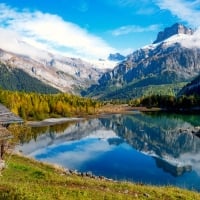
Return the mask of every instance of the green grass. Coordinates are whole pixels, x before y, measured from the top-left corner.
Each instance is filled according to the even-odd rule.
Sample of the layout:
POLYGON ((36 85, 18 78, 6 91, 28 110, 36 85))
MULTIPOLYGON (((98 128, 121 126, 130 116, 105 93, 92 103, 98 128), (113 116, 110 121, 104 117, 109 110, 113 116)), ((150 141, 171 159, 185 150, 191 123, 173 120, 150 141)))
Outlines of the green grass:
POLYGON ((96 179, 69 174, 65 174, 61 168, 55 167, 26 158, 14 154, 9 161, 6 169, 2 172, 2 176, 0 178, 0 200, 26 200, 24 199, 32 200, 70 200, 74 200, 78 199, 85 200, 123 200, 125 199, 130 200, 134 199, 143 200, 147 199, 154 200, 191 200, 200 200, 200 193, 197 193, 173 187, 161 187, 149 186, 138 184, 133 184, 126 182, 118 182, 96 179))

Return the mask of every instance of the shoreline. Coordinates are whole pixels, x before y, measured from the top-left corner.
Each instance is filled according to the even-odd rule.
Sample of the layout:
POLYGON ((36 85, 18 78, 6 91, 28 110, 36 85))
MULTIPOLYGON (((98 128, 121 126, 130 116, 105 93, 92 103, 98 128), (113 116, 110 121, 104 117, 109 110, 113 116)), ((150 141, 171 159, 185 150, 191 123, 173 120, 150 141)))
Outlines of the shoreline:
POLYGON ((67 122, 81 121, 85 119, 84 118, 72 117, 63 117, 59 118, 48 118, 41 121, 27 121, 26 124, 32 127, 51 126, 49 125, 61 124, 67 122))
MULTIPOLYGON (((76 170, 70 170, 72 169, 62 167, 62 165, 58 165, 57 164, 55 165, 51 163, 42 162, 44 165, 51 165, 56 166, 59 168, 64 168, 63 175, 75 175, 79 177, 87 177, 96 180, 104 180, 114 182, 122 182, 119 180, 111 179, 103 176, 99 176, 94 174, 90 172, 80 172, 76 170)), ((83 118, 74 117, 70 118, 49 118, 41 121, 35 122, 33 121, 28 123, 32 123, 34 127, 35 126, 41 126, 42 123, 44 125, 42 126, 56 124, 67 122, 70 122, 83 120, 87 119, 87 117, 83 118)), ((127 108, 131 108, 131 110, 126 110, 123 112, 120 113, 122 114, 127 113, 137 114, 137 112, 144 111, 144 112, 159 111, 146 108, 139 107, 139 110, 138 107, 125 107, 127 108)), ((108 113, 102 114, 102 112, 99 116, 103 116, 115 114, 116 113, 108 113)), ((22 153, 20 152, 16 152, 19 153, 27 158, 31 159, 29 158, 31 157, 26 156, 22 153)), ((35 158, 30 158, 35 161, 40 162, 42 161, 40 161, 36 160, 35 158)), ((94 115, 88 116, 90 117, 99 117, 95 115, 94 115)), ((133 183, 132 180, 131 183, 133 183)), ((120 114, 119 111, 118 113, 120 114)), ((176 185, 175 187, 177 187, 176 185)))
POLYGON ((104 106, 98 110, 101 115, 101 113, 108 114, 112 113, 115 114, 120 113, 135 112, 133 111, 148 112, 160 111, 163 109, 155 107, 149 108, 143 106, 141 107, 137 106, 139 107, 134 107, 130 106, 127 104, 123 104, 117 105, 109 104, 104 106))
POLYGON ((121 104, 123 105, 107 105, 97 111, 97 113, 91 115, 87 115, 71 117, 65 117, 51 118, 47 118, 43 120, 39 121, 27 121, 26 124, 32 127, 48 126, 65 123, 66 122, 72 122, 81 121, 86 119, 98 117, 102 117, 113 114, 133 114, 139 112, 154 112, 161 111, 161 109, 159 108, 155 108, 137 107, 132 107, 128 105, 124 104, 126 105, 121 104))
POLYGON ((101 177, 94 177, 90 172, 81 174, 67 171, 59 166, 53 166, 49 164, 40 162, 20 155, 13 154, 11 158, 7 154, 7 160, 9 161, 8 166, 2 173, 0 188, 0 199, 8 198, 6 199, 47 199, 51 200, 58 199, 83 199, 81 200, 92 199, 97 200, 104 199, 125 199, 129 200, 136 199, 140 200, 149 199, 186 199, 191 200, 200 198, 200 193, 198 192, 169 185, 165 186, 156 185, 150 185, 134 182, 130 182, 127 180, 115 181, 101 177))
POLYGON ((161 109, 159 108, 155 108, 137 107, 132 107, 126 104, 117 105, 109 104, 110 105, 106 105, 99 109, 98 109, 96 113, 89 115, 90 114, 86 115, 74 115, 74 117, 65 117, 51 118, 47 118, 43 120, 39 121, 26 121, 25 123, 30 126, 34 127, 43 126, 47 126, 51 125, 60 124, 67 122, 72 122, 86 120, 84 119, 99 117, 112 114, 128 114, 138 112, 152 112, 161 111, 161 109))
POLYGON ((104 117, 108 115, 117 114, 135 114, 139 112, 145 112, 143 113, 154 112, 159 112, 172 113, 191 114, 199 114, 199 112, 190 111, 186 110, 176 110, 164 109, 157 107, 152 107, 150 108, 142 106, 140 107, 134 107, 130 106, 127 104, 114 105, 112 104, 108 104, 100 108, 96 111, 96 113, 89 115, 91 114, 85 115, 86 114, 75 115, 72 117, 65 117, 51 118, 47 118, 43 120, 39 121, 28 121, 24 122, 29 126, 34 127, 44 126, 48 126, 65 123, 66 122, 76 122, 92 118, 104 117))

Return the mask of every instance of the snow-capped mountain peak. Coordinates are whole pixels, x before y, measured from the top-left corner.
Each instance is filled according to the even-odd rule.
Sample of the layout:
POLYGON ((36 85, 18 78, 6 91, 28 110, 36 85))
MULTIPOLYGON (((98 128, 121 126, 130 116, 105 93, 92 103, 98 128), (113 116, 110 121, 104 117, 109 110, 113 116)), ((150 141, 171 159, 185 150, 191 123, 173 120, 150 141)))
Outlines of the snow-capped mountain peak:
POLYGON ((189 35, 193 35, 194 32, 195 31, 190 28, 187 28, 187 27, 181 24, 177 23, 176 23, 170 27, 165 28, 164 31, 159 32, 157 36, 157 39, 152 43, 154 44, 159 43, 169 38, 174 35, 180 34, 189 35))
POLYGON ((179 44, 183 47, 188 48, 200 48, 200 43, 196 41, 200 41, 200 30, 197 30, 195 31, 190 28, 187 28, 187 27, 177 23, 172 26, 164 29, 164 31, 158 33, 157 39, 151 44, 145 46, 141 48, 144 50, 152 50, 156 48, 160 45, 167 47, 174 44, 179 44))
MULTIPOLYGON (((166 28, 163 32, 163 37, 158 40, 152 44, 143 47, 139 49, 128 55, 124 61, 120 63, 112 70, 104 74, 98 81, 99 85, 90 87, 86 94, 93 95, 99 97, 99 95, 102 99, 111 98, 119 98, 120 95, 122 99, 123 98, 127 98, 136 97, 144 94, 144 91, 138 92, 137 88, 144 88, 149 85, 159 85, 179 83, 190 80, 199 74, 200 64, 200 59, 199 61, 200 53, 200 42, 200 31, 196 31, 194 32, 182 25, 176 24, 170 28, 166 28), (113 92, 113 87, 115 89, 113 92)), ((174 91, 177 89, 175 87, 174 91)))

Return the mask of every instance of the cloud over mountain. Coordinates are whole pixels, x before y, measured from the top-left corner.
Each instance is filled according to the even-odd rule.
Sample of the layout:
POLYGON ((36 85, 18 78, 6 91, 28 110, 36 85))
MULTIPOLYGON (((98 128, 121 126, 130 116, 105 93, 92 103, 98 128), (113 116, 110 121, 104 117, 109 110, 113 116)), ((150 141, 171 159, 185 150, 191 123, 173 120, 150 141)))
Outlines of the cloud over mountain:
POLYGON ((167 0, 155 0, 156 3, 161 9, 168 10, 174 15, 175 15, 181 19, 182 20, 187 22, 191 25, 196 28, 200 26, 200 19, 199 21, 200 15, 199 9, 200 7, 200 1, 198 0, 191 1, 187 0, 175 0, 171 1, 167 0))
POLYGON ((41 48, 42 47, 49 50, 56 51, 60 53, 70 54, 74 56, 84 57, 89 58, 97 58, 101 57, 105 58, 111 52, 117 51, 110 46, 100 37, 94 35, 90 33, 85 29, 75 24, 68 21, 64 21, 64 19, 57 15, 50 14, 37 11, 32 12, 28 10, 17 10, 8 6, 4 4, 0 4, 0 26, 5 29, 13 31, 24 37, 24 40, 30 42, 31 44, 41 48))
POLYGON ((127 34, 134 33, 138 33, 152 31, 158 30, 159 25, 151 25, 147 27, 142 27, 134 25, 130 25, 128 26, 123 26, 116 29, 112 31, 112 34, 115 36, 125 35, 127 34))

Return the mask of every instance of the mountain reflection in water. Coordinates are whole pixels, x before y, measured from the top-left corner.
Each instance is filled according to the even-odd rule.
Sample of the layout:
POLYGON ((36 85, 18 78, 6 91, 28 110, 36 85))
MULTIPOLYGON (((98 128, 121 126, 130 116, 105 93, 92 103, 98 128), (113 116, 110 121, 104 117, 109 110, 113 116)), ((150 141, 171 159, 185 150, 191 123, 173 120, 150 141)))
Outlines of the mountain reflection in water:
MULTIPOLYGON (((90 171, 97 175, 102 175, 120 180, 124 179, 132 181, 156 184, 162 185, 171 184, 200 191, 199 185, 200 179, 200 139, 192 133, 195 128, 200 125, 200 116, 190 115, 186 116, 182 115, 162 114, 143 114, 138 113, 126 115, 113 115, 62 125, 62 128, 48 127, 35 138, 24 144, 15 148, 21 151, 25 154, 40 160, 61 164, 65 167, 79 170, 80 171, 90 171)), ((40 129, 32 127, 33 132, 40 129)))

